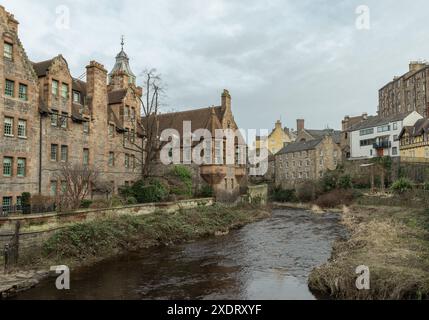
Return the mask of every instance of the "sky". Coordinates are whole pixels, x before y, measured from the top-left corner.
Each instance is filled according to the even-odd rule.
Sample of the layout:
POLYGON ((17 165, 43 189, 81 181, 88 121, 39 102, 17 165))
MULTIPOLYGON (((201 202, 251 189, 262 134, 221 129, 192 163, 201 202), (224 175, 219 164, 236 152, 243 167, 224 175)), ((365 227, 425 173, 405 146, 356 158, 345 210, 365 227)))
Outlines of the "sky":
MULTIPOLYGON (((239 127, 246 129, 271 129, 280 118, 285 126, 296 129, 296 119, 304 118, 309 129, 340 128, 344 115, 376 114, 378 102, 378 90, 395 76, 407 72, 409 61, 429 59, 429 24, 427 20, 429 2, 425 0, 336 0, 121 0, 61 0, 4 0, 0 3, 20 21, 20 38, 30 59, 37 62, 62 54, 67 60, 73 76, 77 77, 83 74, 90 60, 95 60, 103 64, 110 71, 120 50, 120 36, 125 35, 125 50, 129 56, 132 70, 138 77, 146 68, 156 68, 166 85, 165 112, 219 105, 223 89, 228 89, 232 97, 232 108, 239 127)), ((137 83, 144 83, 141 76, 137 83)))

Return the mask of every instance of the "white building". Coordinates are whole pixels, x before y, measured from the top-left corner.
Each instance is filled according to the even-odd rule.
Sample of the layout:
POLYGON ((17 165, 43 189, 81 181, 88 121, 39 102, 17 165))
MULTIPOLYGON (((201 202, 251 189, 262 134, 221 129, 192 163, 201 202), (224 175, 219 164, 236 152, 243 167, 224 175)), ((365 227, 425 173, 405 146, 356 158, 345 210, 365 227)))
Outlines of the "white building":
POLYGON ((419 119, 423 118, 420 114, 415 111, 414 112, 398 115, 394 115, 389 117, 371 116, 364 119, 350 128, 347 133, 350 137, 350 159, 364 159, 383 156, 400 157, 400 144, 398 140, 399 135, 404 126, 413 126, 419 119))

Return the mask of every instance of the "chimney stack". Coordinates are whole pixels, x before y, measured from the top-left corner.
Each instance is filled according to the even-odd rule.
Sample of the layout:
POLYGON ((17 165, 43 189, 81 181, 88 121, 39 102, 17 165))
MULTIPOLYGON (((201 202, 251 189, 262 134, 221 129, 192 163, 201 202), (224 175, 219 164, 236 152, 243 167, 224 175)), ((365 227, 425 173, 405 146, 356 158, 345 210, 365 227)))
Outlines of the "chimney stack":
POLYGON ((304 130, 305 126, 305 120, 303 119, 297 119, 297 130, 298 134, 302 131, 304 130))
POLYGON ((276 123, 275 128, 278 129, 282 129, 282 124, 280 120, 279 119, 276 123))
POLYGON ((228 90, 224 89, 221 100, 222 100, 222 109, 224 112, 228 110, 231 111, 231 96, 228 90))
POLYGON ((363 113, 362 115, 362 119, 364 120, 368 120, 368 114, 367 113, 363 113))

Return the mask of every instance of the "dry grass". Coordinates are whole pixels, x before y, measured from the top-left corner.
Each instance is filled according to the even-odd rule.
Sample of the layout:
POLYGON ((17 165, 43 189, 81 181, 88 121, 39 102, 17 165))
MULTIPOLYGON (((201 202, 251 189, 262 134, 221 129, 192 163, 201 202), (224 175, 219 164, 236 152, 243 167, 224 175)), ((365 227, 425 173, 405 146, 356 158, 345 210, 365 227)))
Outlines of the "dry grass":
POLYGON ((331 260, 325 265, 313 271, 310 277, 309 284, 312 290, 338 299, 429 299, 429 210, 386 207, 360 207, 356 206, 343 214, 343 222, 351 232, 350 240, 336 243, 331 260), (371 274, 371 289, 360 291, 356 289, 355 281, 357 276, 354 271, 361 265, 369 266, 371 274))

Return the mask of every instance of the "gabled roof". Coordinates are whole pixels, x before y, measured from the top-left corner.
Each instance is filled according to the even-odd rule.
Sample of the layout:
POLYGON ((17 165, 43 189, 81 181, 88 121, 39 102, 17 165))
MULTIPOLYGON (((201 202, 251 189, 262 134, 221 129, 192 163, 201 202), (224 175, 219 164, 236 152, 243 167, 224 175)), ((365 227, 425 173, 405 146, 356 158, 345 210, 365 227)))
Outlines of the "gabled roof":
POLYGON ((326 136, 326 135, 330 135, 332 136, 335 143, 340 143, 341 139, 341 131, 337 131, 332 129, 316 130, 308 129, 303 129, 308 133, 315 139, 320 139, 326 136))
POLYGON ((391 123, 391 122, 400 121, 404 120, 407 116, 411 114, 413 112, 406 112, 408 113, 397 114, 386 117, 376 116, 369 116, 367 119, 362 121, 355 125, 350 127, 348 130, 350 132, 365 129, 376 127, 391 123))
POLYGON ((116 104, 120 104, 126 96, 128 91, 127 89, 121 89, 113 91, 112 91, 108 93, 108 103, 109 105, 116 104))
POLYGON ((417 121, 414 126, 405 126, 402 130, 399 136, 400 140, 406 131, 411 137, 413 137, 420 136, 426 132, 429 132, 429 119, 427 118, 422 118, 417 121))
MULTIPOLYGON (((198 129, 207 129, 211 131, 212 118, 213 114, 217 119, 217 126, 219 126, 223 118, 223 114, 222 107, 218 106, 219 107, 210 107, 179 112, 172 113, 160 114, 157 116, 159 123, 159 133, 166 129, 173 129, 178 131, 181 136, 183 135, 183 121, 191 121, 191 128, 192 132, 198 129)), ((143 117, 142 122, 143 127, 147 118, 143 117)))
POLYGON ((33 61, 32 63, 34 70, 39 78, 42 77, 46 76, 47 72, 52 64, 55 58, 50 59, 45 61, 34 63, 33 61))
POLYGON ((323 140, 323 138, 319 138, 319 139, 308 141, 303 142, 305 141, 291 143, 285 146, 281 151, 276 154, 278 155, 291 153, 298 152, 312 150, 316 148, 316 146, 320 144, 323 140))

